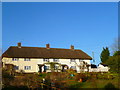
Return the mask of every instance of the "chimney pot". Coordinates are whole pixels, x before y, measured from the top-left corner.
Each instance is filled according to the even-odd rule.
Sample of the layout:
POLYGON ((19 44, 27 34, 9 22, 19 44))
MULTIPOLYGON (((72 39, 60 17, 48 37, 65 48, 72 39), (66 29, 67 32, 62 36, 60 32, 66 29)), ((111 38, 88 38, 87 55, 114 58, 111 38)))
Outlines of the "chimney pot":
POLYGON ((74 50, 74 46, 72 44, 70 48, 72 50, 74 50))
POLYGON ((49 49, 50 49, 50 44, 46 44, 46 48, 49 49))
POLYGON ((21 48, 21 42, 18 42, 18 48, 21 48))

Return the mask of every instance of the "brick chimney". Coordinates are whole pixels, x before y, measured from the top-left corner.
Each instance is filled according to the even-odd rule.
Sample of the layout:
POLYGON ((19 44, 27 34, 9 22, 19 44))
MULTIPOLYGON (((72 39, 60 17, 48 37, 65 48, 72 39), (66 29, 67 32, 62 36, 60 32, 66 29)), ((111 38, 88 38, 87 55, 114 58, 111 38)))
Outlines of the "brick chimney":
POLYGON ((19 42, 17 44, 19 49, 20 47, 21 49, 21 42, 19 42))
POLYGON ((50 49, 50 44, 46 44, 46 48, 49 49, 50 49))
POLYGON ((71 50, 74 50, 74 46, 72 44, 70 47, 71 50))

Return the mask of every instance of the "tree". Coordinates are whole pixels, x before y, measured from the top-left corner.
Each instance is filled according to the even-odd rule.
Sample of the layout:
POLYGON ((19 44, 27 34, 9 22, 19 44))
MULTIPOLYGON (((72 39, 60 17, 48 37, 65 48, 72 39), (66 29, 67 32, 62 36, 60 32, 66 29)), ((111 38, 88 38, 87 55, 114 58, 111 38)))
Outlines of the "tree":
POLYGON ((109 57, 109 58, 106 63, 110 68, 111 73, 112 72, 116 72, 119 73, 120 65, 120 55, 115 55, 117 56, 113 56, 109 57))
POLYGON ((5 87, 10 85, 11 81, 13 81, 15 77, 11 74, 10 73, 9 71, 4 68, 2 68, 2 81, 5 87))
POLYGON ((113 55, 114 56, 120 55, 120 51, 116 51, 113 55))
POLYGON ((112 56, 116 51, 120 51, 120 37, 119 37, 115 39, 114 40, 114 41, 111 46, 111 50, 112 56))
POLYGON ((110 55, 110 53, 108 47, 104 48, 103 46, 103 51, 102 51, 100 56, 102 63, 105 63, 109 57, 110 55))

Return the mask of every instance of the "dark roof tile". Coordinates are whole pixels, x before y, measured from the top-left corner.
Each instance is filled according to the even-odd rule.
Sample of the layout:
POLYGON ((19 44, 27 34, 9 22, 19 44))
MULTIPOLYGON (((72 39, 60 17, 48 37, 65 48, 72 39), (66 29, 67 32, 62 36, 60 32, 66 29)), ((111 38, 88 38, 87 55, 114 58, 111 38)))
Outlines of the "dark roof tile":
POLYGON ((91 60, 92 58, 84 52, 82 50, 78 50, 74 49, 75 50, 67 49, 54 48, 46 49, 48 48, 34 47, 23 47, 19 48, 16 46, 12 46, 10 47, 3 53, 2 57, 9 57, 14 58, 12 57, 16 58, 14 57, 19 58, 58 58, 69 59, 73 58, 76 59, 74 58, 79 59, 89 59, 91 60))

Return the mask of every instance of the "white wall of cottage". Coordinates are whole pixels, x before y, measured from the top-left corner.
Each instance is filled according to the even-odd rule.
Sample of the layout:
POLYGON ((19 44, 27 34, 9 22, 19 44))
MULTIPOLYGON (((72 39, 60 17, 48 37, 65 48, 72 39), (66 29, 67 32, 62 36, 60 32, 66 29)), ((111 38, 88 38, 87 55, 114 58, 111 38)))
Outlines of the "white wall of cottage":
MULTIPOLYGON (((36 58, 38 59, 34 58, 30 58, 30 61, 24 61, 24 58, 19 58, 19 60, 17 61, 13 61, 12 58, 9 58, 3 57, 2 61, 4 66, 4 64, 12 64, 18 66, 19 66, 19 70, 17 71, 22 70, 23 70, 27 73, 38 72, 39 71, 39 67, 38 64, 44 64, 45 63, 42 58, 36 58), (31 66, 31 69, 29 70, 24 70, 24 66, 31 66)), ((75 59, 75 62, 71 62, 70 59, 58 59, 59 61, 57 62, 61 64, 65 64, 70 68, 72 66, 76 66, 77 73, 78 72, 80 72, 80 67, 79 69, 80 61, 84 61, 88 63, 89 64, 90 64, 90 60, 83 60, 75 59)), ((53 62, 53 59, 49 59, 49 62, 53 62)), ((44 68, 42 66, 42 72, 44 68)), ((48 66, 50 65, 45 64, 48 66)), ((84 70, 87 71, 87 70, 88 69, 84 70)))

